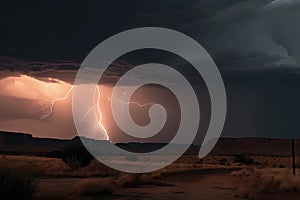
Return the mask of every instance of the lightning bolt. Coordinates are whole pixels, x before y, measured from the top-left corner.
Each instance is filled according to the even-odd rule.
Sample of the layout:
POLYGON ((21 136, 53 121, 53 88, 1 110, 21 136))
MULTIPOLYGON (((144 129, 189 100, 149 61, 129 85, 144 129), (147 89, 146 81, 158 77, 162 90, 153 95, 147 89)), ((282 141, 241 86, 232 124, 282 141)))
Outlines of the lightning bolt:
MULTIPOLYGON (((55 105, 58 101, 63 101, 67 99, 71 93, 74 88, 74 85, 72 85, 70 89, 67 91, 66 95, 60 98, 55 98, 57 99, 50 100, 50 107, 49 104, 46 106, 49 107, 49 111, 40 118, 40 120, 44 120, 50 116, 52 115, 55 105)), ((105 135, 105 139, 108 140, 110 140, 109 139, 106 128, 104 126, 102 122, 102 120, 103 116, 101 111, 100 106, 101 93, 99 87, 97 87, 97 91, 98 95, 96 104, 93 106, 96 106, 98 112, 100 117, 98 118, 100 118, 98 122, 98 126, 104 131, 105 135)), ((44 110, 46 107, 45 107, 41 109, 44 110)), ((87 114, 89 113, 91 109, 90 109, 87 114)))
POLYGON ((109 135, 108 137, 107 131, 102 122, 102 117, 103 119, 102 113, 100 107, 101 91, 100 93, 99 85, 97 88, 98 98, 97 96, 97 101, 96 105, 98 113, 99 113, 99 117, 98 126, 100 126, 104 132, 105 134, 106 140, 109 140, 109 135))
POLYGON ((74 87, 73 85, 67 92, 65 96, 61 98, 57 98, 53 100, 50 101, 50 104, 49 111, 40 118, 40 120, 46 119, 47 118, 53 113, 54 107, 56 103, 56 102, 61 101, 65 101, 63 100, 67 99, 74 87))
MULTIPOLYGON (((122 104, 130 104, 128 105, 132 104, 137 106, 141 108, 147 106, 151 106, 155 104, 156 103, 149 103, 141 104, 137 102, 132 101, 128 102, 121 101, 121 100, 114 96, 111 97, 117 100, 115 101, 117 101, 122 104)), ((110 98, 107 99, 110 100, 110 98)))
MULTIPOLYGON (((102 122, 103 116, 100 107, 101 92, 98 85, 98 87, 96 87, 97 95, 97 100, 95 104, 89 109, 84 117, 84 119, 86 119, 89 113, 96 107, 97 111, 99 115, 98 126, 104 131, 105 137, 108 141, 109 139, 108 133, 105 127, 102 122)), ((141 107, 154 105, 154 103, 149 103, 141 104, 137 102, 132 101, 130 102, 125 102, 120 100, 116 97, 112 95, 111 97, 115 99, 120 103, 125 104, 129 104, 127 105, 133 104, 138 106, 141 107)), ((110 100, 110 97, 106 96, 108 100, 110 100)))
MULTIPOLYGON (((97 100, 94 106, 88 110, 84 118, 86 118, 88 114, 92 111, 95 106, 99 115, 98 125, 103 131, 105 135, 105 139, 108 140, 109 140, 108 132, 102 122, 103 116, 100 106, 101 94, 99 87, 96 87, 97 95, 97 100)), ((70 89, 67 91, 66 95, 60 98, 55 98, 57 99, 50 100, 50 107, 49 104, 43 108, 41 109, 43 110, 48 107, 49 109, 49 111, 40 118, 40 120, 44 120, 50 116, 52 115, 55 105, 58 101, 63 101, 67 99, 71 93, 74 88, 74 85, 72 85, 70 89)), ((141 104, 137 102, 132 101, 130 102, 124 102, 120 100, 114 96, 110 96, 115 99, 120 103, 125 104, 131 104, 135 105, 139 107, 142 107, 154 105, 154 103, 149 103, 141 104)), ((110 98, 107 99, 110 100, 110 98)))

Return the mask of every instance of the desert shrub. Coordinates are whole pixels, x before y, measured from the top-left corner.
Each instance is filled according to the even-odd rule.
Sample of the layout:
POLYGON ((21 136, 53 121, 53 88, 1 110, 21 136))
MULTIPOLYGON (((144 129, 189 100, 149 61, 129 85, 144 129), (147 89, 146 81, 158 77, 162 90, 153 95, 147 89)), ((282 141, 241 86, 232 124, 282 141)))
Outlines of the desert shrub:
POLYGON ((284 171, 280 172, 273 171, 269 169, 267 170, 255 169, 247 168, 249 169, 244 169, 230 173, 234 176, 238 176, 246 183, 240 187, 237 192, 237 197, 252 199, 260 199, 261 195, 267 195, 271 193, 275 193, 278 195, 282 194, 286 194, 294 192, 300 192, 300 176, 293 176, 289 173, 284 173, 284 171))
POLYGON ((254 164, 254 165, 259 166, 261 166, 261 163, 259 161, 255 161, 254 164))
POLYGON ((150 174, 122 174, 114 180, 114 184, 119 187, 124 187, 131 188, 138 187, 142 185, 148 185, 165 186, 169 186, 172 184, 162 182, 156 179, 161 176, 160 175, 150 174))
POLYGON ((253 165, 254 164, 254 160, 252 158, 248 157, 247 156, 243 154, 238 154, 240 155, 236 155, 234 158, 234 162, 237 163, 249 165, 253 165))
POLYGON ((204 162, 204 160, 202 159, 200 159, 195 162, 198 164, 203 164, 204 162))
POLYGON ((34 185, 33 180, 30 175, 30 174, 26 173, 22 168, 12 168, 11 166, 4 163, 0 163, 0 199, 3 200, 10 200, 14 199, 21 200, 27 200, 32 199, 32 196, 35 189, 35 183, 34 185))
POLYGON ((89 165, 93 158, 93 156, 88 152, 79 139, 74 139, 70 144, 66 145, 63 149, 63 156, 62 160, 67 164, 73 169, 77 169, 81 167, 84 167, 89 165))
POLYGON ((226 165, 227 163, 227 159, 225 158, 223 158, 219 160, 219 163, 222 165, 226 165))
POLYGON ((117 176, 120 172, 105 165, 100 162, 96 159, 93 159, 90 164, 86 167, 81 168, 76 170, 76 171, 71 172, 71 174, 70 175, 74 177, 112 177, 117 176))
POLYGON ((115 183, 117 186, 124 187, 136 187, 141 184, 140 174, 125 174, 123 175, 122 175, 116 179, 115 183))
POLYGON ((234 171, 230 174, 233 176, 242 177, 249 177, 253 176, 254 172, 254 169, 252 168, 245 168, 247 169, 243 169, 238 171, 234 171))
POLYGON ((113 191, 113 186, 109 183, 103 181, 103 180, 95 178, 91 178, 84 180, 80 181, 73 186, 71 190, 72 193, 74 194, 74 193, 79 196, 96 196, 107 195, 111 195, 113 191))

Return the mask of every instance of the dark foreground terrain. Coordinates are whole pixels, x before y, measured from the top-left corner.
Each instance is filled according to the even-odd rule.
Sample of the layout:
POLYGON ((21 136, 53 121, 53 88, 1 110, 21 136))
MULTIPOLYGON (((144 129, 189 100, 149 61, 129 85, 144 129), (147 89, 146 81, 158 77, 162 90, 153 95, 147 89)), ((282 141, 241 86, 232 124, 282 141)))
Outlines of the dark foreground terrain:
MULTIPOLYGON (((93 159, 84 165, 76 159, 67 160, 59 153, 71 142, 67 140, 39 139, 24 134, 0 133, 0 146, 2 153, 0 157, 0 200, 13 199, 57 200, 61 199, 72 200, 81 199, 85 200, 104 199, 121 199, 125 200, 136 199, 219 199, 224 200, 241 199, 273 200, 292 199, 300 199, 300 170, 296 176, 292 175, 290 154, 291 150, 290 140, 284 139, 243 138, 239 139, 221 139, 210 155, 200 160, 197 155, 198 146, 194 146, 184 155, 174 163, 167 167, 158 171, 142 174, 131 174, 119 172, 105 166, 93 159)), ((136 143, 118 145, 138 152, 143 145, 136 143)), ((153 147, 160 144, 146 144, 153 147)), ((295 148, 297 155, 299 149, 295 148)))

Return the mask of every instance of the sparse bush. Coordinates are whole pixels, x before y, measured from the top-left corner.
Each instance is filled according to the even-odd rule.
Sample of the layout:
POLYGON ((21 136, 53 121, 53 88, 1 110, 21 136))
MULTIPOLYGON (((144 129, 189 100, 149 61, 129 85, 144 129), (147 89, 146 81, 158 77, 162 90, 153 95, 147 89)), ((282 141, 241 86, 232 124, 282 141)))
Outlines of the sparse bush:
POLYGON ((261 163, 257 161, 256 160, 254 164, 257 166, 260 166, 261 164, 261 163))
POLYGON ((107 195, 111 195, 113 191, 113 186, 109 183, 103 181, 103 180, 95 178, 88 178, 90 179, 83 180, 77 183, 72 187, 71 191, 74 195, 74 191, 77 196, 96 196, 107 195))
POLYGON ((204 162, 204 160, 202 159, 200 159, 195 162, 198 164, 203 164, 204 162))
POLYGON ((77 169, 81 167, 84 167, 89 165, 93 158, 93 156, 88 152, 79 139, 74 139, 71 144, 66 145, 63 149, 63 159, 61 159, 73 169, 77 169))
POLYGON ((300 176, 292 176, 291 174, 287 174, 283 172, 272 171, 268 170, 254 169, 249 168, 238 171, 230 173, 234 176, 237 176, 241 178, 245 181, 246 185, 244 187, 240 187, 238 191, 236 196, 244 198, 253 199, 261 199, 260 196, 266 194, 264 195, 271 193, 275 193, 279 195, 281 194, 285 194, 293 192, 300 192, 300 176))
POLYGON ((140 174, 126 174, 124 175, 123 175, 117 178, 115 182, 117 186, 124 187, 136 187, 141 184, 140 174))
POLYGON ((100 162, 96 159, 93 159, 90 164, 86 167, 84 167, 73 172, 73 176, 84 177, 112 177, 118 175, 120 172, 105 165, 100 162))
POLYGON ((230 174, 233 176, 244 177, 249 177, 253 175, 254 173, 254 169, 250 168, 246 168, 248 169, 243 169, 238 171, 234 171, 230 174))
POLYGON ((226 165, 227 163, 227 159, 225 158, 223 158, 219 160, 219 163, 222 165, 226 165))
POLYGON ((3 200, 10 200, 14 199, 19 200, 27 200, 32 199, 32 196, 35 189, 35 183, 34 185, 33 180, 27 172, 21 171, 24 169, 14 168, 4 163, 0 163, 0 199, 3 200))
POLYGON ((163 186, 170 185, 157 180, 155 179, 161 175, 147 174, 124 174, 116 178, 115 182, 114 180, 115 185, 119 186, 120 187, 126 187, 130 188, 137 187, 141 185, 152 185, 163 186))
POLYGON ((251 158, 250 158, 243 154, 238 154, 240 155, 236 155, 234 158, 234 162, 237 163, 249 165, 253 165, 254 164, 254 160, 251 158))

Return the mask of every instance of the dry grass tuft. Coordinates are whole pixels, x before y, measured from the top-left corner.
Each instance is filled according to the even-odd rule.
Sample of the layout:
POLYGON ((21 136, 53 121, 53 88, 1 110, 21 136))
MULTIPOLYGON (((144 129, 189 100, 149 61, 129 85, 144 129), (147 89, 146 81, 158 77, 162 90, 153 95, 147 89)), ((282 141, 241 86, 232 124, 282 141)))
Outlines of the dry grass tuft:
POLYGON ((106 166, 95 159, 93 160, 92 160, 90 164, 86 167, 78 169, 77 170, 72 172, 72 176, 83 177, 96 177, 94 176, 101 177, 111 177, 119 174, 119 172, 113 169, 106 166))
POLYGON ((55 177, 62 176, 68 172, 70 171, 70 169, 62 160, 55 158, 36 157, 34 156, 11 156, 7 155, 0 158, 0 162, 6 163, 8 165, 21 169, 26 170, 34 176, 36 177, 39 176, 50 176, 55 177))
POLYGON ((3 200, 9 200, 13 199, 24 200, 28 200, 32 199, 33 193, 35 189, 35 185, 33 182, 33 180, 28 172, 23 169, 14 167, 11 166, 6 163, 0 162, 0 199, 3 200))
POLYGON ((243 179, 245 183, 245 186, 240 188, 237 194, 238 197, 246 198, 251 199, 260 199, 259 196, 266 194, 275 193, 279 195, 282 194, 287 193, 300 192, 300 176, 292 176, 289 171, 274 169, 259 169, 247 168, 239 171, 232 172, 232 176, 237 176, 243 179))

